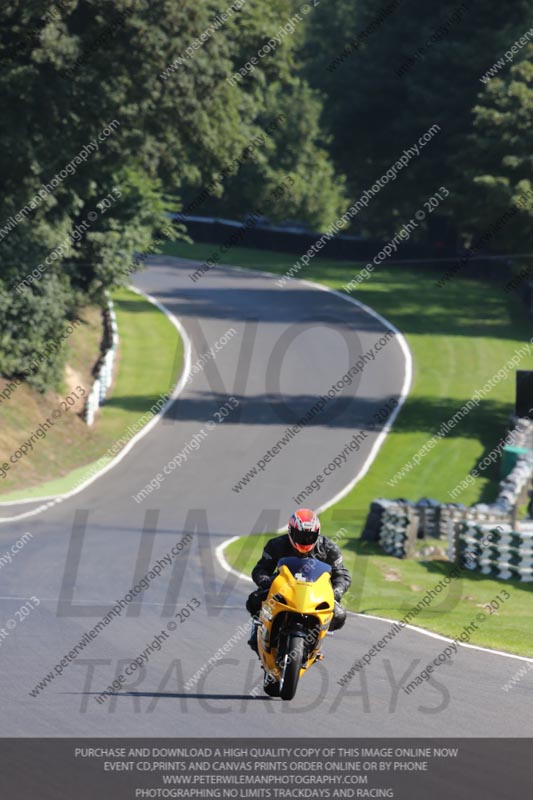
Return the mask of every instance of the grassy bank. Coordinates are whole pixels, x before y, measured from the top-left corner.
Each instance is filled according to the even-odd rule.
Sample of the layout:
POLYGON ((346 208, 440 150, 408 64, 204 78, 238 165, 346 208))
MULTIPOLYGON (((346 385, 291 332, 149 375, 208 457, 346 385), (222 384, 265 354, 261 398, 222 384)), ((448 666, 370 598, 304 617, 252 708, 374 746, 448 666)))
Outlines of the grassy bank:
MULTIPOLYGON (((369 472, 347 497, 321 516, 325 533, 331 535, 343 527, 347 533, 340 542, 355 580, 347 605, 350 609, 398 619, 451 567, 443 556, 427 562, 401 561, 383 555, 377 548, 365 545, 358 540, 371 500, 377 496, 419 498, 425 496, 447 501, 449 494, 500 440, 514 405, 514 377, 496 384, 487 397, 421 460, 420 464, 389 485, 406 463, 429 438, 531 338, 533 332, 524 306, 512 295, 506 294, 499 285, 458 277, 438 289, 435 284, 445 270, 395 265, 378 267, 353 295, 383 315, 404 333, 414 359, 414 375, 410 395, 369 472)), ((472 642, 531 655, 529 613, 533 585, 499 581, 469 574, 451 585, 448 602, 441 601, 417 617, 417 625, 456 637, 480 607, 506 588, 513 596, 473 634, 472 642)), ((234 247, 225 259, 227 263, 282 274, 296 262, 296 256, 234 247)), ((361 265, 315 258, 298 276, 317 281, 339 290, 355 276, 361 265)), ((264 537, 256 536, 234 543, 226 552, 231 563, 247 574, 261 553, 264 537)), ((493 499, 497 491, 498 465, 493 466, 455 499, 468 504, 493 499)), ((168 245, 167 253, 205 262, 217 246, 179 244, 168 245)), ((295 476, 295 487, 286 488, 289 494, 307 482, 308 475, 295 476)), ((519 369, 533 369, 533 359, 529 354, 520 360, 519 369)))
MULTIPOLYGON (((164 314, 142 297, 129 290, 121 290, 113 293, 120 336, 119 352, 114 384, 104 406, 99 410, 93 427, 88 427, 80 417, 81 404, 64 412, 44 438, 39 438, 30 454, 16 461, 0 484, 0 501, 43 496, 67 491, 82 480, 84 475, 94 473, 93 464, 102 457, 111 460, 105 453, 118 442, 128 442, 126 432, 146 415, 143 425, 151 418, 150 410, 162 397, 171 391, 182 369, 183 353, 181 340, 176 329, 164 314)), ((81 323, 68 338, 68 355, 65 382, 59 393, 50 391, 43 395, 30 391, 23 383, 1 408, 0 450, 5 461, 25 441, 54 410, 61 407, 61 400, 80 386, 87 392, 92 384, 91 369, 97 358, 102 334, 101 314, 95 308, 82 310, 81 323)))

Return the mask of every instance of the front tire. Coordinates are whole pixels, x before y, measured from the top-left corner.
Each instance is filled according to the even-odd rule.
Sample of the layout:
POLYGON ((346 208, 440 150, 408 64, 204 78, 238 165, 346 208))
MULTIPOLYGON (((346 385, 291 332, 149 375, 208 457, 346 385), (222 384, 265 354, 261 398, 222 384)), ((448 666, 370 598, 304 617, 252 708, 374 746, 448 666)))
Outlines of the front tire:
POLYGON ((280 683, 270 678, 269 674, 265 674, 263 684, 263 688, 265 693, 269 696, 278 698, 280 695, 280 683))
POLYGON ((291 700, 294 698, 298 684, 302 664, 304 656, 304 639, 300 636, 293 636, 288 637, 287 648, 287 654, 280 682, 280 695, 283 700, 291 700))

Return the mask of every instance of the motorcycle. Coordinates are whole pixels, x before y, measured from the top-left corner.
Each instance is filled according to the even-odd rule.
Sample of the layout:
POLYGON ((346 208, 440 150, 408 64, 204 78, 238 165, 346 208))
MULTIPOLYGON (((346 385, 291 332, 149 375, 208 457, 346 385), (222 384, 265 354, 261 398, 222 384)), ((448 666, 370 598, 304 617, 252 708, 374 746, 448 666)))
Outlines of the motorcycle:
POLYGON ((258 649, 264 675, 263 689, 270 696, 290 700, 294 698, 300 678, 314 662, 322 658, 321 645, 333 618, 334 598, 330 575, 332 567, 314 558, 285 557, 278 562, 276 574, 259 614, 258 649))

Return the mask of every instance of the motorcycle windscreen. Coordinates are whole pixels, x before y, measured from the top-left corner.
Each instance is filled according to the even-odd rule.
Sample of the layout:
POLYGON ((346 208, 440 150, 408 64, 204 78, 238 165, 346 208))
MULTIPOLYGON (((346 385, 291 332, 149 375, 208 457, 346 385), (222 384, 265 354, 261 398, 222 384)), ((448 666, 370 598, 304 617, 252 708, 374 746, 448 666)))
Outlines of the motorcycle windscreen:
POLYGON ((322 574, 331 572, 331 566, 319 560, 312 558, 301 558, 292 556, 280 559, 278 563, 278 569, 282 566, 286 566, 297 580, 309 582, 314 582, 318 580, 322 574))

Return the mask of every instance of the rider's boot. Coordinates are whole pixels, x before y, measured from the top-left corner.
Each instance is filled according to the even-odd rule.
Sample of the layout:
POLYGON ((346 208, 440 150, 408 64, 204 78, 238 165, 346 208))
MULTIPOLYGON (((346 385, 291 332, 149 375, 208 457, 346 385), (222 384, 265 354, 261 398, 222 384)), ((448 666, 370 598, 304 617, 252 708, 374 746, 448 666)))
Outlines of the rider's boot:
POLYGON ((252 617, 252 629, 250 637, 248 641, 248 644, 253 651, 258 655, 258 646, 257 642, 259 621, 257 617, 252 617))

